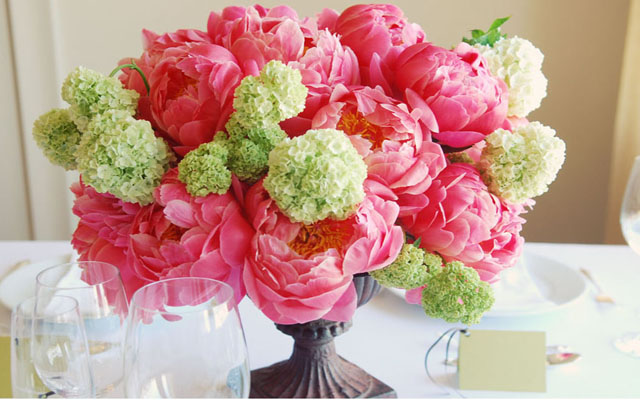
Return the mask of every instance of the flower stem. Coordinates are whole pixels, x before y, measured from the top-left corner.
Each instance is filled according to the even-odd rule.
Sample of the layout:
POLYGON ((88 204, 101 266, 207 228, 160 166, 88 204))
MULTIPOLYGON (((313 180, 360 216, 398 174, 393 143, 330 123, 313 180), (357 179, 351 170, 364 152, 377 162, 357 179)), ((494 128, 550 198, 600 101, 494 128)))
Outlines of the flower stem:
POLYGON ((121 70, 125 68, 129 68, 133 69, 139 73, 145 85, 148 95, 150 92, 150 86, 143 71, 136 65, 134 60, 132 58, 130 64, 124 64, 120 65, 113 70, 109 75, 109 77, 113 77, 116 74, 121 70))

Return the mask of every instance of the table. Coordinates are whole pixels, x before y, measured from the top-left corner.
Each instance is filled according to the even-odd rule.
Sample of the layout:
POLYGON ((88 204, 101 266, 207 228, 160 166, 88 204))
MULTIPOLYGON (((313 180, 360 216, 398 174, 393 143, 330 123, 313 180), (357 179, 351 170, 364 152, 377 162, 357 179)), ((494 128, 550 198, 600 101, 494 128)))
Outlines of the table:
MULTIPOLYGON (((588 398, 617 397, 640 398, 640 360, 618 352, 613 348, 612 339, 625 331, 640 330, 640 258, 626 246, 604 245, 526 243, 526 250, 558 260, 573 268, 584 267, 593 272, 601 284, 617 301, 617 305, 598 304, 593 299, 593 292, 589 292, 577 302, 554 312, 533 316, 509 318, 485 318, 475 329, 537 330, 547 332, 547 344, 565 344, 584 356, 575 363, 547 368, 547 393, 523 393, 466 391, 461 393, 466 397, 588 398)), ((427 318, 419 307, 409 305, 389 292, 383 291, 367 305, 357 310, 350 331, 335 339, 338 353, 394 388, 400 398, 431 397, 442 397, 447 394, 427 378, 423 366, 424 354, 431 343, 447 329, 457 325, 427 318)), ((246 298, 241 302, 240 307, 252 368, 259 368, 287 358, 292 350, 292 339, 276 330, 273 324, 246 298)), ((13 264, 25 258, 36 261, 71 252, 70 243, 63 241, 0 241, 0 276, 13 264)), ((9 312, 0 305, 0 329, 8 324, 9 312)), ((445 359, 441 350, 432 356, 436 359, 445 359)))

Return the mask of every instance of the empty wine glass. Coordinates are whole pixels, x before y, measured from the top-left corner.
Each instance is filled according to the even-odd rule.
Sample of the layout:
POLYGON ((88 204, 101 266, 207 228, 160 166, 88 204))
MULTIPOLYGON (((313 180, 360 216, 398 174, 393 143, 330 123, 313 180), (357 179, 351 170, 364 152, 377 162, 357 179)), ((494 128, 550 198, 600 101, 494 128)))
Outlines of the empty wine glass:
POLYGON ((131 301, 125 351, 125 388, 127 397, 148 398, 166 398, 247 397, 249 393, 249 367, 245 340, 239 315, 237 311, 232 288, 223 282, 205 278, 174 278, 150 284, 136 291, 131 301))
POLYGON ((15 397, 47 397, 54 394, 67 398, 85 398, 94 396, 94 389, 89 360, 88 344, 82 319, 80 316, 78 302, 73 298, 65 296, 50 296, 45 303, 35 297, 27 299, 18 305, 12 314, 12 389, 15 397))
MULTIPOLYGON (((640 256, 640 156, 636 156, 626 188, 623 200, 620 217, 620 222, 623 234, 630 247, 640 256)), ((614 343, 617 349, 625 353, 635 357, 640 357, 640 332, 633 332, 616 339, 614 343)))
POLYGON ((12 393, 14 398, 31 398, 44 397, 50 390, 41 380, 34 367, 31 352, 31 340, 33 325, 33 313, 35 306, 35 297, 23 301, 12 310, 11 319, 11 371, 12 393))
POLYGON ((118 268, 108 263, 93 261, 82 261, 54 266, 44 270, 36 278, 36 296, 44 301, 54 295, 63 295, 75 298, 80 305, 80 312, 85 326, 88 339, 91 365, 94 376, 97 397, 124 397, 123 382, 123 347, 128 309, 127 299, 118 268))

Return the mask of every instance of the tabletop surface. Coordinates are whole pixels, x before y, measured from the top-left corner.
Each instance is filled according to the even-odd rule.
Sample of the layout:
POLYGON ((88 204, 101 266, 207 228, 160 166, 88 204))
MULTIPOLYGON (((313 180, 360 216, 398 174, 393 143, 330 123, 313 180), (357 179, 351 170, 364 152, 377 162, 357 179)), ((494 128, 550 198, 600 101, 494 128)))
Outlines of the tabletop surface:
MULTIPOLYGON (((397 296, 384 290, 369 303, 355 312, 352 329, 335 339, 338 353, 394 388, 400 398, 462 396, 466 397, 591 398, 615 397, 640 398, 640 360, 616 351, 612 343, 616 336, 629 331, 640 331, 640 258, 626 246, 604 245, 526 243, 526 251, 552 258, 572 268, 586 268, 594 274, 603 288, 616 299, 616 305, 595 303, 593 290, 590 285, 586 294, 570 305, 551 312, 530 316, 485 318, 474 329, 532 330, 546 332, 547 344, 565 345, 582 355, 582 359, 570 364, 547 367, 547 391, 543 393, 530 393, 463 391, 457 393, 450 387, 451 374, 437 368, 443 364, 436 362, 432 374, 445 388, 439 387, 426 376, 423 365, 426 349, 447 329, 460 325, 450 324, 426 317, 419 307, 407 304, 397 296)), ((293 340, 276 330, 275 326, 246 298, 239 307, 244 327, 252 368, 259 368, 290 357, 293 340)), ((15 263, 24 259, 34 262, 71 252, 70 243, 63 241, 0 241, 0 277, 15 263)), ((9 311, 0 305, 0 331, 8 329, 9 311)), ((444 360, 444 349, 435 349, 432 360, 444 360)))

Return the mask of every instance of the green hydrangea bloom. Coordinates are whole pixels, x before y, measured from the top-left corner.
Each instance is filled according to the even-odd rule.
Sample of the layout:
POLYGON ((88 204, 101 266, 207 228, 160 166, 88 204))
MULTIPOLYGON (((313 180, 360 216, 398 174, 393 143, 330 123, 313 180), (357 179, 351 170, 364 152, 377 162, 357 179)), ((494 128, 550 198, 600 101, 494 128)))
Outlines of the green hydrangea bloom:
POLYGON ((412 244, 405 243, 400 253, 394 262, 386 267, 370 272, 370 275, 382 285, 392 287, 406 289, 412 289, 425 285, 430 272, 438 268, 442 265, 442 259, 437 255, 431 253, 427 253, 422 249, 412 244))
POLYGON ((513 133, 502 129, 498 129, 486 138, 486 145, 482 152, 479 168, 483 179, 490 191, 513 203, 519 203, 533 197, 541 195, 548 190, 548 185, 553 182, 565 159, 565 143, 559 138, 555 136, 555 130, 538 122, 532 122, 526 125, 514 129, 513 133))
POLYGON ((178 168, 179 172, 179 179, 186 184, 187 191, 193 196, 205 196, 211 193, 223 194, 227 192, 231 184, 231 172, 227 169, 226 165, 228 158, 228 151, 225 145, 216 140, 202 144, 196 149, 188 153, 179 164, 178 168))
POLYGON ((494 302, 493 291, 488 283, 481 281, 476 270, 466 266, 460 262, 455 261, 446 264, 443 268, 437 269, 430 273, 427 281, 427 285, 422 292, 422 306, 428 316, 442 319, 449 323, 460 322, 467 325, 479 323, 483 314, 491 308, 494 302))
POLYGON ((82 174, 83 181, 102 193, 108 192, 125 201, 147 204, 153 201, 153 191, 159 185, 162 176, 168 169, 170 164, 174 159, 174 155, 162 139, 156 137, 149 121, 133 119, 127 111, 119 110, 110 110, 93 118, 81 140, 77 150, 78 171, 82 174))
POLYGON ((72 120, 68 109, 53 109, 39 117, 34 123, 32 134, 36 143, 41 149, 51 163, 61 166, 66 170, 74 170, 77 166, 75 152, 81 138, 81 134, 72 120))
POLYGON ((240 114, 234 113, 228 122, 225 127, 230 136, 228 140, 229 158, 229 169, 241 180, 252 184, 265 175, 268 169, 267 162, 270 151, 279 143, 287 137, 286 133, 280 128, 278 124, 267 124, 246 126, 240 119, 240 114))
POLYGON ((117 110, 126 111, 129 116, 135 115, 139 95, 136 91, 123 88, 122 84, 116 77, 108 77, 96 71, 82 67, 78 67, 68 75, 63 84, 61 94, 63 99, 71 105, 71 117, 80 131, 84 132, 88 129, 88 125, 93 117, 108 110, 117 110))
POLYGON ((264 186, 279 207, 292 221, 310 224, 328 217, 339 220, 348 218, 365 196, 363 183, 367 175, 367 168, 362 158, 342 131, 332 129, 308 130, 304 135, 284 140, 271 151, 268 162, 269 172, 264 181, 264 186))
POLYGON ((245 77, 235 91, 235 98, 233 104, 236 111, 246 123, 245 125, 259 125, 267 123, 276 124, 294 116, 303 111, 308 90, 302 83, 302 77, 299 71, 287 66, 278 60, 272 60, 263 67, 258 77, 252 76, 245 77))

